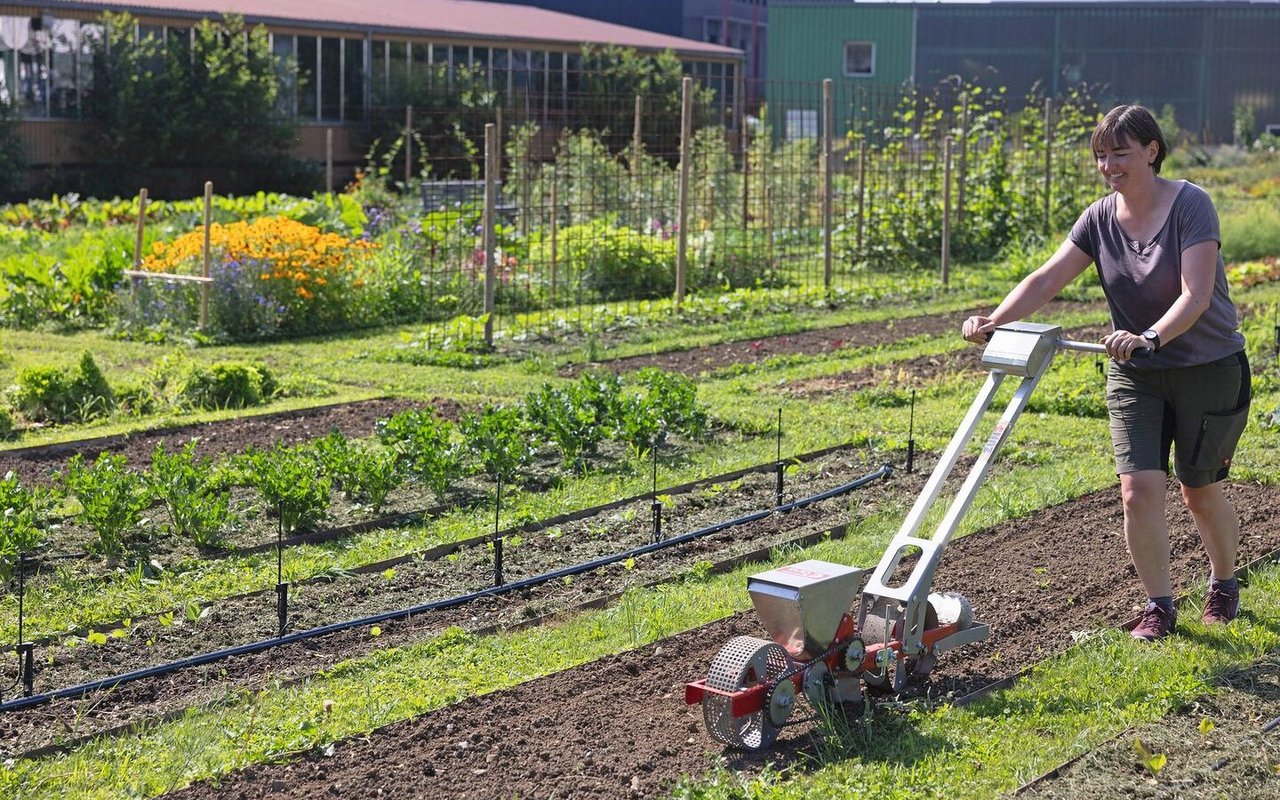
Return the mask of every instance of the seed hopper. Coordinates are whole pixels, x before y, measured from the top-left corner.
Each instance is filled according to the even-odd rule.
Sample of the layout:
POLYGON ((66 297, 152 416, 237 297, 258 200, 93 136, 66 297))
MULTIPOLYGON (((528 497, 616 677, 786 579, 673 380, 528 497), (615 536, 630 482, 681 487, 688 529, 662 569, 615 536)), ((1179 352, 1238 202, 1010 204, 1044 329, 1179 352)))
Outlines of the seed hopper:
POLYGON ((802 697, 813 707, 863 703, 865 690, 900 693, 912 678, 927 675, 942 652, 987 638, 988 626, 976 620, 971 603, 960 594, 931 592, 932 580, 943 551, 972 502, 998 452, 1058 349, 1105 353, 1101 345, 1062 339, 1060 326, 1032 323, 1013 323, 996 328, 983 353, 982 362, 990 373, 903 523, 874 570, 810 559, 750 576, 747 589, 769 639, 738 635, 724 646, 712 662, 706 678, 686 685, 686 703, 702 705, 705 725, 713 740, 748 751, 770 748, 802 697), (943 487, 1006 376, 1020 377, 1021 381, 935 531, 926 537, 919 530, 942 492, 943 487))

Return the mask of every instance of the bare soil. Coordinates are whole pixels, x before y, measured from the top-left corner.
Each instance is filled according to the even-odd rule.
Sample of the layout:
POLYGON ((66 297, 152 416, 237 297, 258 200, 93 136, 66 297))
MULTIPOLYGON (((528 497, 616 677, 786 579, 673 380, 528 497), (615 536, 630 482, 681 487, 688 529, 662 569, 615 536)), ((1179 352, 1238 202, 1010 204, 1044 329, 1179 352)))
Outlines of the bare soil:
MULTIPOLYGON (((970 314, 991 309, 960 311, 945 315, 928 315, 810 330, 786 335, 728 342, 685 350, 632 356, 595 364, 576 364, 563 367, 561 375, 572 376, 591 368, 604 368, 621 373, 652 366, 671 372, 678 372, 692 376, 711 374, 727 368, 739 368, 743 365, 757 364, 776 357, 795 355, 815 355, 853 348, 871 348, 893 344, 918 336, 936 336, 954 332, 958 342, 961 321, 970 314)), ((1045 306, 1045 315, 1095 309, 1101 317, 1105 317, 1105 304, 1058 300, 1045 306)))
POLYGON ((367 401, 251 415, 228 420, 167 427, 134 434, 87 439, 61 444, 0 450, 0 476, 11 470, 28 485, 48 484, 52 473, 63 468, 68 460, 78 454, 90 461, 103 452, 125 455, 131 467, 139 469, 150 467, 152 453, 159 443, 172 450, 193 439, 197 441, 197 454, 204 457, 240 452, 248 447, 269 448, 276 444, 293 445, 323 436, 336 429, 351 437, 372 436, 376 421, 406 409, 430 405, 444 417, 457 418, 460 406, 452 400, 440 399, 427 403, 396 398, 381 398, 367 401))
MULTIPOLYGON (((720 750, 704 733, 699 709, 683 705, 683 683, 702 677, 719 648, 736 634, 765 635, 750 611, 657 643, 429 713, 281 764, 261 765, 173 793, 181 798, 352 797, 433 797, 462 795, 471 798, 551 797, 602 798, 662 796, 683 775, 701 774, 715 755, 724 755, 733 769, 759 769, 764 758, 720 750)), ((1117 493, 1109 489, 955 541, 945 556, 933 586, 966 594, 992 632, 988 641, 946 653, 922 690, 935 695, 964 695, 1072 646, 1074 632, 1121 624, 1135 615, 1143 599, 1120 534, 1121 512, 1117 493)), ((1273 517, 1280 490, 1242 483, 1229 489, 1243 524, 1242 562, 1280 547, 1273 517)), ((1184 591, 1202 583, 1207 566, 1197 535, 1172 488, 1169 495, 1175 586, 1184 591)), ((802 725, 786 731, 770 759, 781 765, 803 765, 814 744, 810 731, 802 725)))

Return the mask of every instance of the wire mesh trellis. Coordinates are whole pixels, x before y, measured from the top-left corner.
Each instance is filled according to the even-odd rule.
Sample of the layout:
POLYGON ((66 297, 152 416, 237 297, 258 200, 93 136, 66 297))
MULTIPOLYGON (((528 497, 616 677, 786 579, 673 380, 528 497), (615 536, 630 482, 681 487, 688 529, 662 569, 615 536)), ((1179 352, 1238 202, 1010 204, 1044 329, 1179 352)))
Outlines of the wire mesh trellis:
POLYGON ((687 77, 682 88, 638 94, 583 91, 586 79, 570 81, 556 93, 527 84, 497 92, 477 76, 440 74, 441 91, 416 92, 414 104, 376 107, 350 132, 366 155, 355 193, 367 217, 364 236, 380 245, 362 254, 361 269, 332 324, 427 323, 411 344, 426 350, 487 350, 499 339, 520 341, 572 332, 587 336, 673 315, 714 315, 752 303, 771 308, 882 294, 946 280, 948 259, 971 263, 992 259, 1009 243, 1064 230, 1098 189, 1088 165, 1087 138, 1098 112, 1087 96, 1012 101, 1002 95, 948 82, 932 89, 789 83, 746 92, 740 82, 730 97, 767 96, 772 104, 746 110, 687 77))
POLYGON ((886 284, 938 280, 944 215, 948 214, 950 256, 969 261, 993 258, 1010 239, 1047 235, 1068 225, 1097 189, 1088 165, 1087 136, 1098 111, 1085 96, 1050 104, 1038 97, 1014 103, 1002 95, 948 83, 929 91, 897 87, 826 88, 821 84, 789 84, 751 93, 772 98, 776 106, 745 115, 716 105, 716 97, 697 92, 687 140, 670 95, 567 96, 554 106, 528 92, 461 114, 457 109, 415 109, 404 126, 417 153, 407 183, 425 199, 421 227, 404 240, 428 290, 414 317, 439 323, 426 335, 438 343, 473 341, 483 318, 498 337, 528 338, 571 330, 588 333, 631 322, 638 315, 671 313, 680 288, 690 298, 737 289, 793 289, 795 297, 811 298, 886 284), (495 165, 494 250, 486 254, 482 226, 484 167, 482 129, 486 122, 496 123, 500 164, 495 165), (493 305, 484 306, 487 257, 492 261, 493 305), (681 204, 681 166, 687 160, 687 192, 681 204), (950 169, 943 153, 951 139, 950 169))

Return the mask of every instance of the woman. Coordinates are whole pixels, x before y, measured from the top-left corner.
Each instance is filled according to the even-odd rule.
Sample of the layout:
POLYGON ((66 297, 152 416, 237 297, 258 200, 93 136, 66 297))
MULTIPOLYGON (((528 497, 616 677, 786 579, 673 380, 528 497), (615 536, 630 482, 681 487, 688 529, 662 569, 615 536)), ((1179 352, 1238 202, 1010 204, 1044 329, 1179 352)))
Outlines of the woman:
POLYGON ((1239 540, 1239 518, 1221 488, 1245 423, 1250 399, 1250 373, 1236 311, 1227 290, 1216 211, 1208 195, 1195 184, 1158 177, 1169 148, 1151 112, 1141 106, 1125 105, 1110 110, 1093 131, 1091 145, 1102 177, 1112 191, 1084 211, 1061 246, 1045 264, 1021 281, 990 315, 966 318, 961 332, 968 341, 983 342, 997 325, 1019 320, 1038 310, 1092 263, 1096 263, 1115 329, 1101 340, 1112 360, 1106 386, 1110 428, 1124 511, 1124 533, 1131 558, 1149 599, 1132 636, 1152 642, 1173 633, 1176 619, 1170 575, 1170 550, 1164 507, 1171 445, 1174 453, 1174 471, 1209 558, 1212 573, 1202 619, 1209 624, 1229 623, 1238 613, 1239 592, 1234 572, 1239 540), (1138 349, 1152 350, 1149 358, 1130 361, 1138 349))

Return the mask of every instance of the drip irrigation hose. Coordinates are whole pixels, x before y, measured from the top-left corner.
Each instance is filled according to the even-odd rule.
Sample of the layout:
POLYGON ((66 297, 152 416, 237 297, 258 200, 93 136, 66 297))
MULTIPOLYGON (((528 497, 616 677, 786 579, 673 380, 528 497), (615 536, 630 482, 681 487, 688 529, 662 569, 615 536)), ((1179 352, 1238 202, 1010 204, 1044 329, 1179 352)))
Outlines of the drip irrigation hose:
POLYGON ((886 464, 877 470, 824 492, 771 509, 720 522, 688 533, 503 585, 428 603, 291 633, 273 638, 208 652, 167 663, 77 685, 0 703, 0 712, 15 711, 58 700, 79 697, 139 680, 156 677, 238 656, 253 654, 270 649, 356 628, 404 619, 424 613, 458 607, 481 599, 535 587, 543 583, 559 580, 669 547, 680 545, 734 527, 803 508, 847 493, 893 473, 893 466, 886 464))

